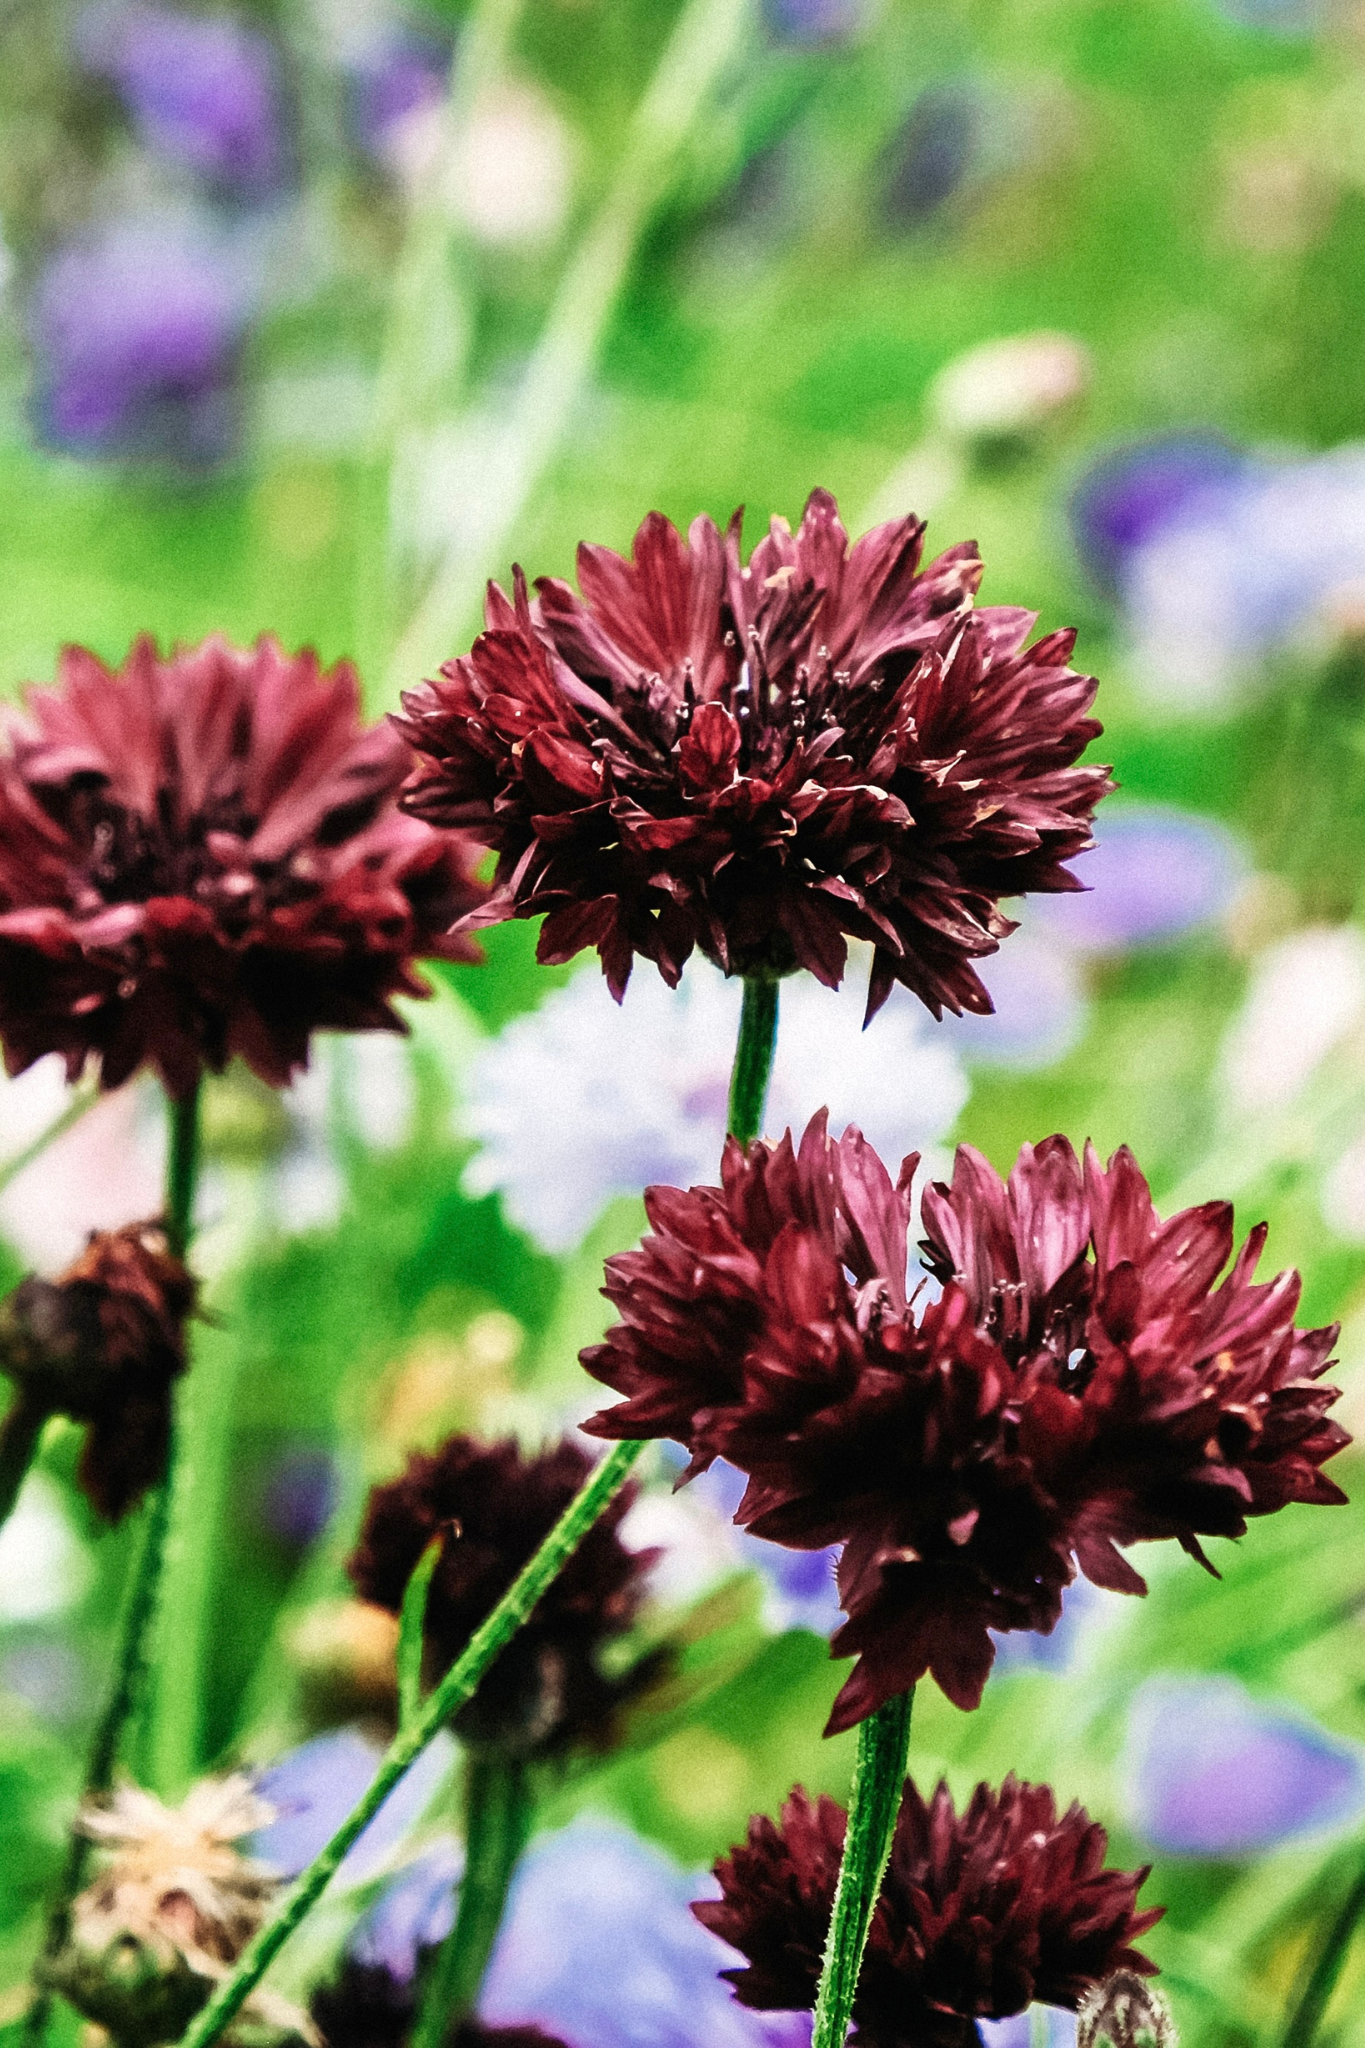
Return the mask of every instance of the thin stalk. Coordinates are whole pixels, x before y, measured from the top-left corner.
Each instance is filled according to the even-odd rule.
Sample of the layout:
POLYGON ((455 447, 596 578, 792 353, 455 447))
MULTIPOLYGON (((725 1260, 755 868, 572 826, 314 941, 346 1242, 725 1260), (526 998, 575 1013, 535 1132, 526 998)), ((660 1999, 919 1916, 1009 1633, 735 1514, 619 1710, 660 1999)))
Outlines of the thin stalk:
POLYGON ((906 1774, 913 1690, 892 1698, 860 1725, 844 1852, 836 1889, 816 2004, 812 2048, 843 2048, 852 2011, 868 1929, 885 1873, 906 1774))
POLYGON ((779 999, 779 982, 771 976, 755 975, 744 979, 740 1026, 731 1077, 727 1125, 730 1134, 746 1145, 760 1134, 777 1039, 779 999))
POLYGON ((48 1414, 21 1394, 13 1402, 0 1427, 0 1528, 6 1522, 16 1503, 25 1478, 36 1454, 48 1414))
POLYGON ((386 702, 434 670, 477 608, 487 577, 499 568, 527 504, 554 459, 566 430, 580 411, 582 394, 645 226, 669 184, 682 149, 725 66, 737 51, 750 0, 686 0, 649 84, 634 110, 610 187, 569 260, 513 404, 501 444, 481 476, 478 499, 437 567, 393 654, 385 686, 386 702))
POLYGON ((542 1545, 478 1629, 412 1724, 393 1741, 367 1793, 292 1888, 275 1917, 259 1932, 184 2035, 181 2048, 208 2048, 230 2023, 278 1953, 327 1886, 347 1852, 439 1729, 472 1697, 487 1670, 531 1612, 588 1531, 615 1497, 645 1446, 639 1442, 621 1442, 599 1464, 542 1545))
POLYGON ((424 1991, 412 2048, 441 2048, 459 2024, 474 2010, 503 1915, 513 1871, 530 1834, 533 1816, 526 1761, 493 1751, 474 1751, 467 1758, 465 1777, 465 1866, 459 1889, 456 1921, 441 1948, 424 1991))
POLYGON ((1311 2048, 1332 1996, 1353 1935, 1365 1912, 1365 1871, 1361 1872, 1349 1891, 1329 1932, 1300 1999, 1289 2020, 1283 2039, 1283 2048, 1311 2048))
MULTIPOLYGON (((148 1645, 157 1608, 169 1521, 171 1479, 151 1491, 146 1504, 143 1538, 122 1613, 111 1691, 93 1734, 87 1760, 81 1802, 82 1806, 109 1791, 127 1727, 135 1714, 144 1689, 148 1645)), ((167 1237, 177 1256, 183 1256, 190 1240, 199 1154, 199 1088, 187 1096, 168 1099, 169 1135, 164 1208, 167 1237)), ((72 1902, 83 1882, 89 1843, 74 1827, 61 1881, 48 1918, 42 1956, 53 1956, 65 1941, 72 1902)), ((34 2048, 43 2038, 52 2001, 40 1991, 29 2008, 25 2029, 26 2048, 34 2048)))

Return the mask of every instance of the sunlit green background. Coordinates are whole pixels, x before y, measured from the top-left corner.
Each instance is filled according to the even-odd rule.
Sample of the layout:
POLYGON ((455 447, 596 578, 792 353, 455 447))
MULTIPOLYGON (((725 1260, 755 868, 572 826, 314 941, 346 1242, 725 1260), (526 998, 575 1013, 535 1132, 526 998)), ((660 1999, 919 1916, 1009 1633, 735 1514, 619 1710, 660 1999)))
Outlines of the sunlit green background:
MULTIPOLYGON (((81 75, 67 0, 12 0, 0 17, 0 220, 9 254, 0 321, 0 686, 50 678, 61 642, 82 641, 117 662, 140 631, 164 641, 265 632, 358 662, 375 713, 476 631, 481 581, 511 567, 569 576, 580 537, 624 547, 644 512, 797 517, 811 485, 833 489, 854 532, 898 490, 932 492, 930 544, 976 537, 988 566, 983 595, 1077 626, 1123 797, 1214 815, 1241 835, 1252 877, 1225 918, 1177 942, 1088 963, 1089 1024, 1062 1061, 1027 1072, 981 1063, 957 1129, 1000 1165, 1049 1130, 1136 1149, 1160 1200, 1234 1196, 1241 1226, 1268 1217, 1272 1263, 1303 1269, 1306 1321, 1343 1320, 1344 1412, 1365 1410, 1365 1235, 1325 1220, 1324 1177, 1365 1123, 1365 1037, 1349 1018, 1307 1084, 1274 1110, 1228 1112, 1217 1057, 1257 956, 1300 928, 1343 925, 1359 913, 1365 864, 1365 644, 1348 629, 1275 647, 1221 710, 1152 696, 1117 613, 1078 558, 1066 507, 1093 462, 1116 445, 1186 428, 1301 454, 1365 435, 1365 10, 1157 0, 883 0, 823 39, 733 0, 534 0, 426 15, 435 42, 455 34, 456 118, 509 95, 551 134, 553 191, 535 231, 492 234, 353 146, 340 111, 340 10, 283 0, 248 10, 279 49, 295 166, 269 207, 268 275, 233 374, 237 427, 220 461, 200 466, 56 448, 35 412, 31 309, 44 262, 84 221, 141 193, 138 146, 113 94, 81 75), (942 367, 978 342, 1047 329, 1086 351, 1085 389, 1019 433, 947 437, 925 394, 942 367), (947 170, 923 138, 946 121, 947 170)), ((364 1484, 451 1425, 534 1428, 577 1402, 575 1350, 601 1327, 600 1259, 639 1227, 634 1203, 613 1206, 579 1253, 552 1259, 459 1185, 469 1148, 451 1135, 450 1098, 473 1045, 565 978, 533 966, 533 932, 493 932, 485 968, 450 970, 414 1041, 421 1114, 400 1150, 376 1151, 341 1117, 333 1138, 347 1186, 339 1221, 284 1234, 258 1192, 285 1138, 277 1107, 238 1075, 211 1091, 210 1304, 191 1399, 217 1404, 225 1456, 193 1504, 204 1539, 172 1585, 159 1660, 203 1675, 199 1760, 271 1757, 327 1721, 298 1630, 346 1591, 339 1567, 364 1484), (329 1457, 341 1479, 332 1524, 310 1547, 271 1532, 262 1504, 279 1460, 329 1457)), ((1123 1721, 1131 1691, 1151 1673, 1221 1671, 1365 1744, 1365 1503, 1329 1514, 1296 1508, 1219 1551, 1220 1584, 1177 1555, 1152 1560, 1152 1586, 1061 1675, 1025 1670, 995 1681, 973 1717, 922 1687, 913 1751, 920 1777, 1047 1776, 1109 1824, 1119 1861, 1151 1856, 1127 1824, 1123 1721)), ((851 1750, 817 1733, 838 1679, 817 1636, 763 1634, 749 1580, 717 1596, 716 1635, 696 1648, 693 1695, 642 1730, 638 1748, 559 1796, 615 1810, 698 1866, 797 1781, 844 1793, 851 1750)), ((44 1454, 84 1558, 58 1611, 11 1611, 0 1632, 0 1979, 22 1981, 99 1689, 131 1532, 99 1535, 67 1480, 77 1443, 57 1434, 44 1454)), ((1158 1859, 1149 1894, 1172 1909, 1152 1940, 1189 2044, 1274 2041, 1309 1955, 1365 1858, 1360 1822, 1255 1859, 1158 1859)), ((1365 2043, 1365 1936, 1359 1937, 1331 2015, 1332 2040, 1365 2043)))

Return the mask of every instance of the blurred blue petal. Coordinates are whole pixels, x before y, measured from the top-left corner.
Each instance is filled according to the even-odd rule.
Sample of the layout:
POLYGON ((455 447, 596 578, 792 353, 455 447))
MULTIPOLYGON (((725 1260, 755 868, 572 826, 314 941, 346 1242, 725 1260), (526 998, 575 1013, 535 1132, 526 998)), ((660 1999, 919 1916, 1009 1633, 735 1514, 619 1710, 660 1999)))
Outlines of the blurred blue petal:
POLYGON ((383 1966, 395 1979, 407 1984, 415 1974, 419 1949, 439 1944, 451 1928, 454 1916, 454 1888, 463 1868, 463 1855, 453 1843, 438 1843, 407 1867, 389 1886, 361 1922, 350 1944, 351 1953, 363 1964, 383 1966))
POLYGON ((763 0, 762 12, 765 25, 775 40, 805 45, 820 45, 846 39, 861 26, 867 14, 866 0, 763 0))
POLYGON ((1323 0, 1212 0, 1217 12, 1240 24, 1266 29, 1285 34, 1308 34, 1321 25, 1324 15, 1323 0))
POLYGON ((1072 949, 1058 942, 1048 931, 1025 928, 1005 940, 999 952, 974 964, 995 1005, 992 1015, 946 1016, 937 1028, 944 1040, 969 1060, 1025 1070, 1047 1067, 1063 1057, 1080 1041, 1087 1020, 1088 1002, 1072 949))
POLYGON ((1257 1701, 1232 1677, 1154 1677, 1142 1687, 1130 1708, 1125 1766, 1130 1813, 1135 1830, 1162 1853, 1228 1859, 1252 1855, 1311 1834, 1339 1827, 1365 1812, 1365 1756, 1291 1707, 1274 1707, 1257 1701))
POLYGON ((1159 806, 1133 806, 1113 812, 1106 810, 1097 821, 1094 848, 1077 862, 1075 872, 1085 885, 1085 893, 1040 898, 1032 905, 1033 921, 1077 950, 1100 952, 1168 940, 1219 917, 1229 907, 1248 869, 1245 854, 1233 833, 1213 819, 1159 806))
POLYGON ((115 85, 147 149, 249 197, 261 197, 279 184, 287 161, 274 49, 265 35, 229 14, 192 14, 138 0, 115 0, 89 9, 77 24, 77 51, 85 69, 115 85))
MULTIPOLYGON (((737 1561, 759 1572, 769 1588, 766 1619, 777 1628, 801 1627, 828 1637, 843 1620, 835 1577, 839 1546, 832 1546, 816 1551, 794 1550, 735 1529, 737 1561)), ((727 1522, 731 1522, 747 1485, 744 1475, 724 1460, 719 1460, 689 1484, 694 1497, 704 1501, 727 1522)), ((677 1461, 680 1469, 683 1456, 678 1452, 677 1461)))
POLYGON ((1098 584, 1111 595, 1118 595, 1124 567, 1131 553, 1196 504, 1236 483, 1247 471, 1251 457, 1212 432, 1162 436, 1108 452, 1095 462, 1072 493, 1069 510, 1073 538, 1081 559, 1098 584))
POLYGON ((1079 1577, 1064 1591, 1062 1616, 1049 1635, 1027 1630, 991 1633, 996 1649, 993 1677, 1024 1669, 1040 1669, 1059 1674, 1069 1669, 1077 1661, 1082 1644, 1125 1596, 1108 1594, 1079 1577))
POLYGON ((778 2048, 800 2048, 809 2038, 809 2015, 760 2015, 741 2008, 717 1973, 737 1960, 732 1951, 699 1925, 688 1909, 692 1899, 715 1895, 714 1880, 682 1872, 662 1852, 615 1825, 584 1819, 534 1842, 515 1878, 480 2003, 481 2016, 492 2025, 538 2025, 575 2048, 778 2048))
POLYGON ((1033 2048, 1034 2040, 1033 2027, 1035 2018, 1042 2023, 1042 2041, 1046 2048, 1076 2048, 1076 2018, 1075 2013, 1057 2008, 1034 2006, 1022 2013, 998 2021, 982 2020, 978 2024, 984 2048, 1033 2048))
MULTIPOLYGON (((371 1785, 383 1750, 353 1726, 322 1734, 290 1753, 257 1777, 256 1790, 277 1809, 278 1819, 251 1839, 251 1851, 285 1876, 297 1875, 318 1853, 371 1785)), ((404 1777, 348 1853, 338 1873, 343 1883, 356 1881, 389 1853, 422 1815, 452 1764, 453 1740, 443 1732, 434 1741, 404 1777)))

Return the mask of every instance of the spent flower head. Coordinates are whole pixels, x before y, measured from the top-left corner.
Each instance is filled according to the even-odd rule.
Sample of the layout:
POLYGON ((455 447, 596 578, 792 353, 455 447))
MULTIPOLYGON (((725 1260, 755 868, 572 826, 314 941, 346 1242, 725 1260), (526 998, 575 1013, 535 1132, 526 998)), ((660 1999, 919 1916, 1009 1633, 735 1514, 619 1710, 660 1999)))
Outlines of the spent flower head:
POLYGON ((84 1252, 53 1282, 29 1275, 0 1307, 0 1369, 16 1386, 16 1408, 40 1419, 58 1413, 88 1428, 77 1477, 96 1511, 114 1522, 165 1476, 170 1446, 173 1383, 187 1365, 185 1325, 195 1306, 198 1282, 170 1248, 162 1224, 154 1220, 91 1234, 84 1252))
MULTIPOLYGON (((927 1803, 908 1780, 853 2006, 854 2048, 977 2048, 977 2020, 1008 2017, 1036 2001, 1072 2008, 1115 1968, 1149 1974, 1154 1967, 1132 1944, 1161 1917, 1161 1909, 1137 1911, 1136 1895, 1147 1874, 1106 1869, 1107 1835, 1076 1803, 1059 1816, 1050 1787, 1023 1783, 1010 1775, 997 1793, 980 1783, 960 1816, 943 1782, 927 1803)), ((746 1958, 745 1966, 726 1971, 742 2004, 764 2010, 809 2010, 814 2006, 846 1829, 846 1812, 827 1796, 814 1800, 799 1786, 784 1804, 780 1827, 761 1815, 750 1821, 747 1840, 716 1866, 722 1897, 694 1904, 696 1917, 746 1958)))
POLYGON ((921 567, 924 524, 911 516, 874 529, 851 547, 832 496, 814 491, 796 535, 778 518, 744 565, 737 514, 724 534, 706 517, 693 522, 687 541, 658 513, 640 527, 629 562, 601 546, 579 548, 580 599, 563 581, 541 579, 534 603, 518 571, 512 600, 490 586, 486 630, 470 653, 406 699, 401 729, 425 760, 404 801, 414 814, 468 831, 499 853, 493 896, 464 925, 545 914, 538 957, 556 963, 594 945, 618 999, 639 954, 674 985, 694 948, 731 974, 810 972, 833 987, 843 976, 850 936, 872 943, 869 1016, 899 980, 938 1014, 991 1007, 973 965, 1014 928, 998 906, 1003 896, 1080 887, 1063 863, 1089 845, 1093 807, 1109 786, 1106 769, 1074 764, 1100 727, 1086 715, 1096 686, 1068 666, 1074 635, 1055 632, 1028 646, 1034 613, 973 606, 982 564, 969 542, 921 567))
MULTIPOLYGON (((176 1808, 135 1785, 122 1786, 107 1802, 91 1802, 80 1813, 79 1826, 99 1847, 102 1865, 91 1885, 74 1900, 68 1940, 44 1972, 81 2012, 133 2048, 176 2039, 261 1926, 280 1886, 269 1867, 244 1854, 236 1844, 274 1818, 274 1809, 256 1795, 245 1775, 199 1781, 176 1808)), ((246 2009, 250 2015, 316 2044, 319 2038, 305 2015, 277 1994, 257 1988, 246 2009)))
POLYGON ((55 1050, 73 1077, 93 1059, 107 1088, 150 1064, 178 1097, 238 1054, 269 1084, 282 1087, 307 1062, 310 1034, 321 1029, 402 1029, 391 998, 427 992, 412 971, 416 956, 476 957, 448 926, 483 897, 462 843, 400 814, 395 801, 409 761, 389 726, 362 727, 356 675, 345 663, 325 673, 310 652, 289 656, 269 637, 242 651, 217 636, 163 659, 145 637, 116 672, 81 648, 63 652, 57 689, 34 691, 0 762, 0 1035, 11 1074, 55 1050))
POLYGON ((1171 1536, 1202 1561, 1200 1535, 1240 1536, 1248 1518, 1296 1501, 1341 1501, 1319 1468, 1348 1438, 1325 1414, 1338 1390, 1319 1384, 1336 1332, 1296 1330, 1297 1274, 1259 1285, 1251 1278, 1266 1233, 1256 1230, 1220 1283, 1233 1248, 1231 1208, 1213 1203, 1160 1223, 1132 1154, 1081 1163, 1062 1137, 1025 1149, 1006 1186, 971 1148, 960 1148, 953 1183, 925 1194, 928 1264, 943 1286, 937 1300, 907 1284, 913 1155, 895 1183, 856 1128, 835 1141, 819 1113, 800 1143, 726 1145, 720 1188, 652 1188, 645 1199, 652 1231, 639 1249, 608 1260, 606 1293, 622 1318, 582 1359, 589 1372, 626 1397, 586 1425, 601 1437, 673 1437, 691 1451, 691 1473, 724 1456, 749 1477, 736 1518, 757 1535, 809 1551, 842 1542, 837 1584, 847 1618, 831 1649, 860 1659, 836 1702, 830 1731, 851 1725, 929 1671, 957 1705, 976 1706, 995 1654, 990 1631, 1052 1630, 1077 1565, 1099 1586, 1140 1594, 1146 1585, 1116 1546, 1171 1536))

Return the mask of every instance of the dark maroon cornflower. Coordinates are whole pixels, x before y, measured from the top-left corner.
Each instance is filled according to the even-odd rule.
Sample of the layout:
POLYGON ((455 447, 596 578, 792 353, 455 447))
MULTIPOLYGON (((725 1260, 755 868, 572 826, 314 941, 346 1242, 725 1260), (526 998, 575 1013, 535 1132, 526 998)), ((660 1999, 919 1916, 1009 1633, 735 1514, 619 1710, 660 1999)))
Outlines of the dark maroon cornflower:
POLYGON ((170 1249, 161 1225, 151 1221, 93 1234, 79 1258, 53 1282, 29 1276, 0 1309, 0 1369, 16 1386, 16 1400, 4 1423, 4 1434, 25 1433, 56 1413, 88 1427, 77 1478, 97 1512, 116 1522, 167 1470, 172 1415, 172 1384, 186 1366, 185 1324, 194 1309, 198 1283, 170 1249))
MULTIPOLYGON (((1117 1968, 1151 1975, 1155 1966, 1131 1945, 1161 1917, 1161 1909, 1136 1911, 1136 1895, 1148 1873, 1105 1869, 1106 1832, 1076 1803, 1059 1817, 1050 1787, 1022 1783, 1010 1775, 997 1794, 982 1782, 959 1818, 944 1782, 927 1805, 908 1780, 882 1891, 873 1919, 853 2010, 853 2042, 863 2048, 976 2048, 979 2019, 1007 2018, 1035 2001, 1073 2009, 1091 1987, 1117 1968)), ((780 1828, 761 1815, 750 1821, 747 1841, 715 1867, 723 1898, 693 1905, 697 1919, 747 1958, 747 1967, 725 1971, 741 2004, 761 2010, 813 2010, 846 1829, 845 1811, 826 1796, 814 1801, 798 1786, 784 1805, 780 1828)))
POLYGON ((654 1235, 608 1263, 606 1293, 622 1317, 582 1363, 626 1398, 585 1426, 604 1437, 674 1436, 692 1451, 688 1477, 723 1455, 749 1477, 736 1519, 756 1534, 802 1550, 842 1543, 837 1585, 848 1620, 832 1639, 833 1654, 860 1657, 831 1714, 830 1732, 852 1725, 928 1671, 960 1707, 977 1705, 995 1653, 990 1631, 1052 1630, 1077 1564, 1100 1585, 1146 1591, 1114 1545, 1171 1535, 1199 1557, 1199 1534, 1241 1535, 1247 1518, 1288 1503, 1343 1498, 1318 1468, 1348 1439, 1324 1414, 1337 1390, 1318 1385, 1335 1331, 1296 1332, 1297 1276, 1258 1286, 1250 1279, 1265 1233, 1256 1231, 1220 1287, 1213 1284, 1231 1252, 1231 1211, 1217 1204, 1158 1225, 1142 1177, 1126 1152, 1104 1172, 1090 1154, 1087 1181, 1064 1139, 1025 1151, 1006 1191, 975 1153, 962 1149, 953 1188, 925 1196, 931 1267, 945 1284, 937 1302, 907 1291, 912 1156, 896 1185, 856 1129, 833 1141, 820 1113, 800 1143, 726 1145, 720 1188, 650 1189, 645 1200, 654 1235))
POLYGON ((269 637, 242 651, 216 637, 162 660, 150 639, 139 640, 118 672, 80 648, 63 652, 57 689, 30 693, 30 723, 16 723, 0 767, 0 1035, 11 1074, 55 1050, 73 1077, 93 1057, 108 1088, 150 1063, 178 1097, 239 1054, 271 1085, 284 1085, 305 1062, 314 1029, 402 1029, 390 998, 426 993, 412 971, 416 955, 476 959, 466 940, 448 936, 450 923, 483 898, 463 843, 402 816, 394 803, 409 757, 388 726, 361 727, 357 678, 345 663, 324 674, 311 652, 289 657, 269 637))
MULTIPOLYGON (((407 2048, 417 2016, 419 1983, 399 1981, 383 1964, 366 1963, 346 1957, 335 1980, 313 1992, 309 2009, 327 2048, 407 2048)), ((460 2022, 448 2035, 444 2048, 563 2048, 563 2044, 534 2026, 492 2028, 471 2015, 460 2022)))
POLYGON ((695 520, 687 541, 658 513, 640 527, 630 562, 599 546, 579 548, 580 600, 565 583, 543 578, 531 603, 519 570, 512 602, 490 585, 486 631, 470 653, 406 699, 402 731, 426 760, 403 800, 418 817, 467 831, 499 853, 494 893, 463 927, 546 913, 538 958, 559 963, 594 944, 618 1000, 637 954, 654 961, 671 986, 695 946, 730 974, 808 969, 829 986, 842 979, 849 935, 874 944, 868 1015, 900 980, 935 1012, 991 1008, 973 965, 1015 927, 998 908, 1001 896, 1080 887, 1063 863, 1089 845, 1093 807, 1110 786, 1105 768, 1073 765, 1100 727, 1085 715, 1096 686, 1067 666, 1075 635, 1056 632, 1026 647, 1035 615, 1013 608, 973 608, 982 567, 973 544, 960 544, 920 570, 924 524, 911 517, 876 528, 850 548, 833 498, 814 491, 796 536, 778 519, 742 567, 738 513, 723 536, 709 518, 695 520))
MULTIPOLYGON (((425 1614, 425 1681, 436 1684, 556 1523, 593 1468, 589 1453, 567 1440, 538 1455, 526 1456, 512 1439, 490 1445, 457 1434, 433 1454, 413 1453, 399 1478, 372 1491, 364 1525, 347 1569, 362 1598, 398 1614, 410 1576, 434 1536, 444 1535, 444 1546, 430 1585, 425 1614)), ((647 1574, 658 1552, 627 1550, 617 1531, 637 1492, 633 1484, 624 1488, 582 1542, 526 1623, 498 1658, 455 1724, 465 1742, 543 1755, 577 1747, 610 1748, 624 1707, 660 1670, 659 1657, 645 1657, 624 1672, 607 1672, 602 1665, 602 1649, 631 1630, 645 1598, 647 1574)))

